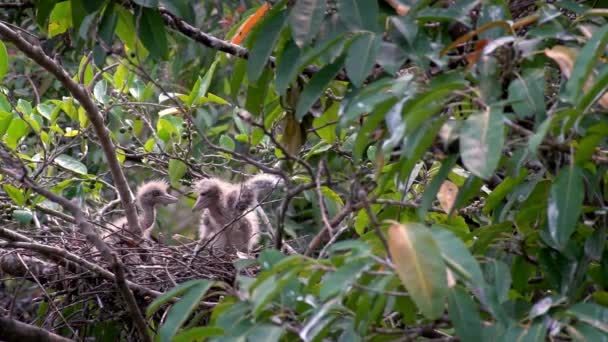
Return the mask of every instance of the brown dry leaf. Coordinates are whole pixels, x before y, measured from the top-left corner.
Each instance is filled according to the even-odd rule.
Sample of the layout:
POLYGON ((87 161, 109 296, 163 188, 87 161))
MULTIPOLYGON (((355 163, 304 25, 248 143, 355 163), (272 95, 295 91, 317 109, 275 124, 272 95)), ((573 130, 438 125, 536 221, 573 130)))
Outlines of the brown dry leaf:
POLYGON ((473 52, 469 53, 465 57, 467 61, 467 67, 471 67, 476 64, 479 59, 480 58, 484 48, 491 41, 488 39, 479 39, 475 44, 473 52))
MULTIPOLYGON (((576 59, 577 55, 577 51, 571 48, 565 47, 566 46, 557 45, 550 49, 545 49, 545 55, 554 60, 559 66, 561 71, 567 79, 569 78, 573 69, 576 59)), ((597 102, 604 108, 608 108, 608 93, 604 93, 597 102)), ((585 83, 583 90, 586 93, 593 84, 594 82, 594 77, 590 76, 588 80, 585 83)), ((584 35, 592 34, 590 32, 586 32, 584 28, 580 28, 584 35)))
POLYGON ((386 0, 387 3, 392 7, 393 7, 399 16, 405 16, 409 12, 410 8, 409 6, 402 4, 397 0, 386 0))
POLYGON ((577 51, 571 48, 565 47, 566 46, 557 45, 550 49, 545 49, 545 55, 552 59, 557 63, 565 77, 568 78, 570 77, 576 59, 577 51))
POLYGON ((441 208, 447 213, 449 213, 454 205, 458 192, 458 187, 453 183, 447 180, 442 183, 437 194, 437 199, 439 200, 441 208))

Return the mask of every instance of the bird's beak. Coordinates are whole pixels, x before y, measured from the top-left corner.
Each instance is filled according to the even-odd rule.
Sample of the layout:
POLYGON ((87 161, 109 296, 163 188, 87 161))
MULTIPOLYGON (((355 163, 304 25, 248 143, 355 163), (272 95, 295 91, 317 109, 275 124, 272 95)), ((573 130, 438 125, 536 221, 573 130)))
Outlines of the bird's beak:
POLYGON ((174 196, 167 194, 166 194, 161 197, 161 201, 165 204, 170 204, 178 202, 178 198, 174 196))
POLYGON ((197 200, 194 205, 192 210, 195 211, 201 210, 208 207, 211 203, 211 198, 207 196, 199 196, 197 199, 197 200))

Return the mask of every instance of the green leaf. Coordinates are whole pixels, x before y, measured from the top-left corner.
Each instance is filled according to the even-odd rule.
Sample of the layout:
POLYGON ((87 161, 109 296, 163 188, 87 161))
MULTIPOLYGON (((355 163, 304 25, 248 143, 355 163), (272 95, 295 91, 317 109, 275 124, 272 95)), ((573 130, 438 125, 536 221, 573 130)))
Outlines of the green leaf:
POLYGON ((162 306, 170 302, 175 297, 179 296, 192 287, 200 283, 201 280, 190 280, 183 283, 164 293, 158 297, 150 304, 146 310, 146 317, 148 318, 157 311, 162 306))
POLYGON ((355 260, 347 263, 339 268, 334 272, 328 273, 323 279, 319 295, 321 300, 324 301, 338 294, 342 291, 346 291, 349 287, 358 277, 360 273, 369 266, 368 260, 355 260))
POLYGON ((482 341, 482 328, 480 315, 474 302, 466 291, 457 286, 450 290, 448 300, 448 313, 456 331, 457 335, 461 341, 482 341))
POLYGON ((508 298, 508 294, 512 281, 511 274, 508 267, 504 262, 497 260, 492 260, 485 264, 486 276, 491 286, 489 286, 485 289, 493 291, 495 297, 499 303, 504 303, 508 298))
POLYGON ((285 329, 283 327, 269 324, 257 324, 247 333, 247 341, 252 342, 278 342, 283 334, 285 329))
POLYGON ((603 54, 604 48, 608 43, 608 25, 604 25, 595 32, 591 38, 580 51, 577 56, 575 64, 565 88, 566 98, 570 103, 576 103, 585 97, 582 96, 583 89, 592 72, 598 58, 603 54))
POLYGON ((9 112, 3 111, 0 110, 0 138, 2 138, 7 131, 13 119, 13 114, 9 112))
POLYGON ((393 108, 394 108, 396 100, 392 98, 376 106, 374 111, 367 118, 358 132, 352 152, 355 161, 359 163, 366 149, 370 142, 371 138, 370 136, 373 132, 382 122, 385 118, 387 112, 393 108))
POLYGON ((9 63, 8 58, 8 54, 6 48, 6 47, 2 41, 0 41, 0 80, 2 80, 6 74, 8 70, 9 63))
POLYGON ((107 83, 105 80, 101 80, 95 84, 93 91, 94 96, 97 101, 103 104, 106 104, 108 98, 107 93, 107 83))
POLYGON ((27 224, 31 222, 33 218, 33 213, 29 210, 14 210, 12 213, 12 218, 22 224, 27 224))
POLYGON ((269 84, 271 81, 273 73, 269 68, 264 68, 264 72, 260 78, 257 82, 250 82, 248 85, 246 102, 245 105, 245 109, 256 116, 264 113, 264 105, 269 88, 269 84))
POLYGON ((418 214, 421 220, 425 217, 427 212, 431 207, 432 204, 435 199, 441 185, 448 175, 456 163, 457 159, 457 155, 451 155, 446 159, 444 160, 437 174, 433 178, 430 183, 425 189, 422 198, 419 209, 418 210, 418 214))
POLYGON ((71 1, 65 1, 56 3, 50 15, 50 18, 48 26, 48 34, 49 38, 56 36, 65 32, 72 27, 71 5, 71 1))
POLYGON ((500 160, 504 143, 503 120, 503 116, 499 108, 493 107, 481 113, 471 115, 465 122, 461 131, 460 144, 460 151, 463 162, 469 171, 483 179, 489 179, 493 174, 500 160))
POLYGON ((535 155, 536 155, 538 147, 542 142, 546 135, 551 125, 553 117, 548 117, 539 125, 535 133, 529 138, 528 143, 528 151, 535 155))
POLYGON ((289 22, 293 38, 298 47, 302 48, 309 43, 318 33, 325 14, 326 6, 326 0, 298 0, 291 10, 289 17, 289 22))
POLYGON ((186 101, 185 101, 188 106, 190 106, 206 95, 216 69, 219 60, 216 59, 211 65, 202 78, 198 78, 189 95, 186 101))
POLYGON ((187 171, 187 165, 183 161, 175 159, 171 159, 168 165, 168 169, 170 180, 171 185, 174 187, 179 187, 180 183, 179 181, 183 178, 187 171))
POLYGON ((221 135, 219 140, 220 146, 224 148, 229 150, 234 151, 235 147, 235 143, 233 139, 226 135, 221 135))
POLYGON ((171 341, 181 326, 188 318, 194 310, 198 307, 199 303, 205 295, 208 290, 214 285, 214 282, 207 280, 196 280, 194 284, 188 287, 182 298, 169 309, 164 324, 159 327, 159 336, 161 341, 171 341))
POLYGON ((298 63, 293 62, 299 60, 301 55, 301 51, 295 43, 290 40, 286 44, 280 56, 277 60, 276 75, 276 90, 278 94, 284 95, 292 79, 294 78, 298 71, 298 63))
POLYGON ((566 311, 572 315, 576 316, 579 320, 593 327, 598 330, 602 331, 604 334, 608 334, 608 309, 604 307, 591 303, 578 303, 566 311))
POLYGON ((191 342, 200 341, 207 337, 211 337, 220 336, 224 334, 224 330, 218 327, 204 326, 206 327, 198 327, 189 329, 176 335, 175 336, 172 341, 175 342, 191 342))
POLYGON ((115 6, 111 1, 104 11, 104 12, 98 27, 98 35, 100 39, 104 42, 109 45, 113 45, 113 40, 117 25, 119 16, 117 12, 114 7, 115 6))
POLYGON ((274 47, 279 39, 280 33, 287 20, 287 10, 272 13, 272 11, 261 24, 259 30, 256 35, 256 39, 250 52, 247 67, 247 74, 250 81, 255 82, 260 78, 266 66, 268 59, 271 54, 274 47))
POLYGON ((333 144, 337 138, 336 130, 338 115, 338 111, 340 106, 339 102, 334 102, 321 116, 314 119, 313 124, 315 131, 323 140, 329 144, 333 144))
POLYGON ((21 206, 25 205, 26 201, 26 198, 23 192, 19 189, 9 184, 3 184, 2 186, 4 190, 7 194, 16 204, 21 206))
POLYGON ((15 149, 17 144, 23 136, 24 137, 28 133, 30 129, 26 122, 22 119, 18 117, 13 117, 6 132, 6 138, 5 142, 13 149, 15 149))
POLYGON ((376 32, 380 29, 377 19, 379 10, 377 1, 359 0, 339 0, 338 5, 338 12, 341 20, 350 30, 357 30, 361 29, 376 32))
POLYGON ((547 219, 550 238, 561 248, 564 248, 575 229, 581 212, 584 196, 583 174, 581 169, 575 165, 570 165, 562 168, 560 172, 551 187, 549 201, 547 211, 547 219))
POLYGON ((247 60, 239 58, 235 62, 232 74, 232 77, 230 81, 230 95, 234 100, 238 99, 239 92, 241 88, 245 74, 247 65, 247 60))
POLYGON ((257 317, 266 309, 266 305, 274 298, 297 276, 301 266, 296 266, 284 275, 278 278, 274 275, 267 278, 261 283, 256 286, 251 296, 253 307, 253 315, 257 317))
POLYGON ((143 7, 145 7, 154 8, 158 6, 159 2, 159 0, 133 0, 133 2, 143 7))
POLYGON ((165 59, 168 54, 168 44, 166 36, 166 32, 163 19, 158 11, 159 10, 146 8, 141 8, 141 17, 138 29, 138 35, 146 48, 150 51, 151 55, 155 58, 160 58, 165 59))
POLYGON ((512 103, 512 108, 519 117, 524 118, 536 115, 545 115, 545 100, 544 91, 545 87, 544 74, 545 73, 544 69, 533 69, 528 72, 522 77, 515 78, 509 86, 509 99, 512 103))
POLYGON ((61 167, 68 170, 78 174, 85 175, 87 174, 87 168, 84 164, 68 155, 64 154, 61 154, 54 159, 54 162, 61 167))
POLYGON ((448 229, 444 228, 440 225, 433 225, 430 230, 444 260, 449 267, 453 270, 455 274, 472 284, 476 288, 481 288, 486 284, 479 264, 470 252, 464 242, 448 229))
POLYGON ((348 50, 345 62, 345 68, 350 80, 355 86, 360 87, 374 67, 377 53, 379 52, 381 39, 376 34, 370 33, 360 35, 353 40, 348 50))
POLYGON ((300 96, 296 109, 296 117, 300 122, 309 110, 324 92, 331 82, 336 76, 342 68, 344 62, 344 58, 340 58, 333 63, 325 66, 315 74, 304 88, 300 96))
POLYGON ((388 242, 391 255, 398 275, 407 290, 421 312, 427 319, 436 319, 443 314, 445 301, 448 290, 447 286, 446 269, 439 247, 428 229, 420 223, 413 223, 399 224, 394 222, 389 229, 388 242))

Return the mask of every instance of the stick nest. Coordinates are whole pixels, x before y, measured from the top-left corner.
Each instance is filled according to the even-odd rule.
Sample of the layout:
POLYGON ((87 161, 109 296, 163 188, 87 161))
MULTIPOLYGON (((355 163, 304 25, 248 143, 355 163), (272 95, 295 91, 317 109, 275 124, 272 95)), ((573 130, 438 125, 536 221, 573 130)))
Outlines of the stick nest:
MULTIPOLYGON (((29 321, 38 316, 33 310, 38 302, 53 302, 56 308, 48 307, 47 329, 53 331, 66 324, 66 319, 72 328, 76 328, 80 322, 85 322, 123 319, 129 315, 124 307, 124 302, 117 291, 115 281, 102 276, 99 272, 88 268, 81 262, 68 261, 55 253, 46 253, 34 248, 20 248, 10 241, 4 248, 0 248, 0 281, 0 303, 0 307, 10 308, 14 317, 29 321), (62 319, 58 313, 69 307, 75 307, 75 312, 68 318, 62 319), (100 309, 91 311, 91 305, 100 309), (23 278, 31 282, 22 282, 23 278)), ((172 246, 157 242, 146 242, 137 246, 128 247, 121 243, 111 245, 123 263, 127 280, 152 291, 164 292, 186 281, 193 279, 207 279, 221 281, 229 285, 234 285, 237 274, 255 276, 258 267, 245 267, 237 272, 233 262, 240 259, 235 250, 213 250, 207 247, 195 253, 201 246, 194 242, 172 246)), ((82 234, 75 232, 66 233, 62 232, 18 231, 21 235, 29 237, 34 244, 51 247, 71 253, 81 259, 97 265, 110 272, 112 268, 91 245, 82 234)), ((132 288, 139 305, 144 309, 155 298, 148 293, 132 288)), ((206 300, 212 302, 219 300, 217 296, 206 300)))

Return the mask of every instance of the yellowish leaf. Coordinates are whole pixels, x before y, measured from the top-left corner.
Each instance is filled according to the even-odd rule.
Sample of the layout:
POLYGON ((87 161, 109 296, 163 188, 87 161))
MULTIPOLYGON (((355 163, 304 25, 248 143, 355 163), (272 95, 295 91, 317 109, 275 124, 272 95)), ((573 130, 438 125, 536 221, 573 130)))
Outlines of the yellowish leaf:
POLYGON ((444 310, 445 299, 447 295, 447 289, 446 268, 438 246, 429 230, 421 224, 417 223, 401 224, 393 221, 388 231, 388 241, 389 249, 397 274, 413 300, 424 316, 430 319, 440 318, 444 310))
POLYGON ((458 187, 453 183, 447 180, 445 180, 442 184, 437 194, 437 199, 439 200, 441 208, 447 213, 450 213, 455 202, 458 192, 458 187))

